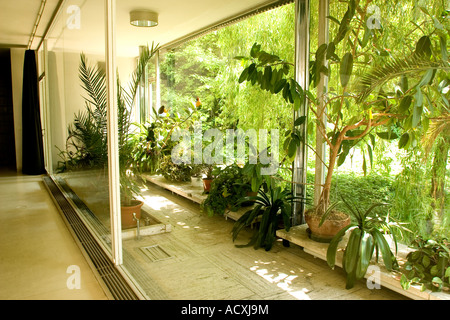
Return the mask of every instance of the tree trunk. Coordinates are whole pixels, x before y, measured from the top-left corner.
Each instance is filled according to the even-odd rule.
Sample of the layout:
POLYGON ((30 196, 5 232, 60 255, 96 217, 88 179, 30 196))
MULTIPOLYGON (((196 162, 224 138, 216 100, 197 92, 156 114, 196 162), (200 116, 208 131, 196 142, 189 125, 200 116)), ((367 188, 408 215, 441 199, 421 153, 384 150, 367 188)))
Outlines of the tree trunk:
POLYGON ((436 147, 431 172, 431 195, 432 199, 433 214, 432 221, 434 230, 437 230, 441 225, 444 212, 445 200, 445 180, 446 168, 448 159, 448 155, 450 148, 450 137, 446 137, 440 141, 436 147))
POLYGON ((324 187, 323 185, 322 195, 317 208, 316 211, 320 215, 325 213, 329 205, 330 199, 331 184, 335 166, 340 146, 340 144, 335 144, 330 150, 330 155, 328 169, 326 177, 324 187))

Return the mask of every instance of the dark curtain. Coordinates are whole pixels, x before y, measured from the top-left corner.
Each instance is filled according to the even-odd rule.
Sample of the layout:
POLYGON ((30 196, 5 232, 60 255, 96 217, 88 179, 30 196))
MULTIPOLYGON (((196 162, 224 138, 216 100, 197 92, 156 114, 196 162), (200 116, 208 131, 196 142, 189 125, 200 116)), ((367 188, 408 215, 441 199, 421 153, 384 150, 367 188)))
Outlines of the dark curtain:
POLYGON ((25 54, 23 78, 22 109, 22 119, 23 139, 22 137, 23 154, 22 173, 32 175, 37 175, 45 173, 43 149, 43 141, 40 114, 38 82, 35 50, 26 50, 25 54))

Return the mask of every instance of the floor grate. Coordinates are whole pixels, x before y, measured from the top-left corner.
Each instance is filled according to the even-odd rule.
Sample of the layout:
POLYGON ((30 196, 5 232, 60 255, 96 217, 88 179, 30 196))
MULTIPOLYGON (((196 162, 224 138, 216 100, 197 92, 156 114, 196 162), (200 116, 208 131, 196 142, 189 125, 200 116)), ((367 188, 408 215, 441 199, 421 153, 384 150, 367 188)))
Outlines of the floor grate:
POLYGON ((139 298, 129 285, 97 242, 66 198, 64 195, 55 183, 49 176, 45 176, 43 179, 55 202, 59 207, 66 220, 81 244, 84 250, 95 267, 101 279, 110 292, 112 296, 115 300, 138 300, 139 298))
POLYGON ((165 260, 172 258, 172 256, 165 250, 160 246, 158 245, 153 245, 151 246, 141 247, 140 249, 151 262, 155 262, 165 260))

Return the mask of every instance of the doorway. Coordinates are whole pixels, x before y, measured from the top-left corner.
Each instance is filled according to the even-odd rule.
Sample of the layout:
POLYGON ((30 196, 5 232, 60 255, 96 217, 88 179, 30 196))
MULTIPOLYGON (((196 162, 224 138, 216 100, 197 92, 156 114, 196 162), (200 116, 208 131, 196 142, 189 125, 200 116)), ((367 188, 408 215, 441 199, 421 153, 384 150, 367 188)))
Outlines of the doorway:
POLYGON ((7 170, 16 170, 16 157, 15 147, 14 124, 13 107, 12 92, 11 65, 10 49, 4 49, 0 49, 0 74, 0 168, 2 171, 7 170))

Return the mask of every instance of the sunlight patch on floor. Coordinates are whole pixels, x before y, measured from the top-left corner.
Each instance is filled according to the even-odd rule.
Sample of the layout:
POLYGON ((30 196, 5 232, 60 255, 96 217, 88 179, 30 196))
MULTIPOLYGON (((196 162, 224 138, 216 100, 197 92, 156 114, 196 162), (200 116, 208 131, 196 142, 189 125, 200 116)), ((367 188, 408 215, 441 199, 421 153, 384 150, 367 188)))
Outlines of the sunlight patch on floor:
MULTIPOLYGON (((269 262, 256 261, 254 262, 261 265, 250 266, 250 270, 252 271, 269 282, 276 285, 281 289, 285 291, 297 299, 302 300, 312 300, 308 295, 309 289, 303 288, 300 290, 293 290, 292 285, 293 280, 297 279, 299 275, 294 275, 295 271, 291 270, 288 272, 293 273, 290 275, 283 272, 278 272, 276 266, 270 270, 266 268, 273 264, 277 262, 273 261, 269 262)), ((302 272, 303 270, 299 271, 302 272)))

